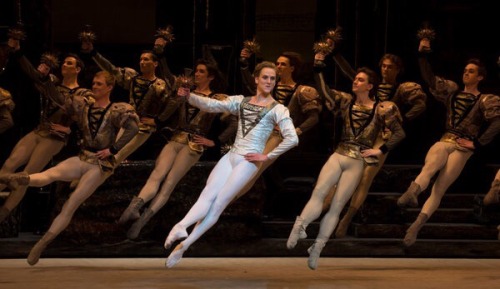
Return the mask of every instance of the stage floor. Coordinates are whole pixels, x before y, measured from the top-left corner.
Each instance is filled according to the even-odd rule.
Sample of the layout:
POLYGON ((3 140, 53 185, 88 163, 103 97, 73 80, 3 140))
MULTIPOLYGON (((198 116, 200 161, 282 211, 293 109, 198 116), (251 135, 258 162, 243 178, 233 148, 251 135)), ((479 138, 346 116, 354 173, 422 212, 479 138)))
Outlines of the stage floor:
POLYGON ((460 289, 465 288, 497 288, 500 283, 500 259, 413 259, 391 258, 322 258, 316 271, 307 268, 307 258, 191 258, 185 257, 176 267, 169 269, 164 267, 165 258, 82 259, 55 259, 43 258, 36 266, 30 267, 24 259, 0 259, 0 283, 2 289, 27 288, 48 288, 52 289, 65 288, 99 289, 104 288, 130 288, 139 289, 162 288, 190 289, 201 288, 205 289, 212 288, 290 289, 295 288, 313 289, 340 288, 344 289, 359 288, 381 289, 444 288, 460 289))

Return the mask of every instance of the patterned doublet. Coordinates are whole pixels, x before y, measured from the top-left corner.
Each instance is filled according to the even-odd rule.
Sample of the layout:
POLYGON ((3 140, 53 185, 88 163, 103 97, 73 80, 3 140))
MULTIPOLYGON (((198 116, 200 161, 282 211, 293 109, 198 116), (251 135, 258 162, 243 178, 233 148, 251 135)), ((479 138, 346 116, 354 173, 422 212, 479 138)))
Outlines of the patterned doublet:
POLYGON ((297 86, 297 85, 292 86, 288 85, 286 85, 278 84, 274 92, 274 96, 275 100, 284 105, 287 106, 289 102, 296 90, 297 86))
POLYGON ((427 96, 420 85, 414 82, 405 82, 400 84, 392 84, 384 83, 380 84, 377 90, 377 98, 381 101, 391 101, 396 104, 405 118, 411 120, 422 114, 426 108, 426 102, 427 96))
POLYGON ((144 79, 140 77, 135 77, 132 82, 131 87, 131 91, 134 96, 132 99, 133 102, 135 107, 139 107, 143 101, 144 97, 148 91, 150 86, 155 82, 155 80, 151 81, 151 80, 144 79))
MULTIPOLYGON (((164 80, 157 78, 153 80, 149 80, 142 78, 138 72, 130 68, 120 68, 116 67, 99 53, 93 56, 94 61, 104 70, 108 71, 115 76, 118 85, 129 91, 129 102, 134 108, 140 117, 156 118, 160 115, 166 104, 171 90, 170 88, 164 80)), ((145 124, 140 123, 140 127, 141 131, 154 131, 155 129, 145 124)))
POLYGON ((457 138, 465 138, 476 141, 482 145, 489 143, 498 134, 500 118, 500 105, 499 96, 491 94, 483 94, 475 95, 459 90, 458 86, 455 82, 439 77, 435 77, 435 88, 430 90, 434 97, 445 104, 447 108, 446 132, 440 140, 454 143, 457 138))
POLYGON ((348 124, 351 128, 353 135, 356 136, 360 135, 364 128, 368 125, 370 121, 373 116, 374 109, 369 107, 357 105, 356 104, 352 106, 351 111, 351 116, 349 124, 348 124))
POLYGON ((451 112, 449 120, 450 121, 449 125, 454 128, 458 126, 462 120, 466 117, 468 113, 473 107, 476 103, 479 97, 472 94, 468 93, 461 92, 456 95, 454 101, 451 102, 451 112))
POLYGON ((391 100, 393 93, 394 85, 386 83, 381 83, 378 88, 377 92, 377 96, 380 101, 386 101, 391 100))
POLYGON ((246 98, 242 95, 230 96, 224 101, 220 101, 191 94, 189 98, 189 103, 207 112, 216 113, 226 112, 234 115, 238 115, 240 119, 235 141, 230 151, 240 155, 245 155, 249 153, 262 153, 269 137, 276 126, 278 126, 283 137, 283 141, 272 151, 267 154, 268 158, 274 159, 292 147, 298 145, 298 138, 287 108, 281 104, 273 101, 273 106, 259 107, 248 103, 251 97, 246 98))
POLYGON ((243 115, 244 116, 240 117, 241 125, 243 136, 245 136, 257 125, 260 120, 260 116, 263 111, 265 107, 254 105, 247 102, 243 102, 241 106, 242 107, 243 115))

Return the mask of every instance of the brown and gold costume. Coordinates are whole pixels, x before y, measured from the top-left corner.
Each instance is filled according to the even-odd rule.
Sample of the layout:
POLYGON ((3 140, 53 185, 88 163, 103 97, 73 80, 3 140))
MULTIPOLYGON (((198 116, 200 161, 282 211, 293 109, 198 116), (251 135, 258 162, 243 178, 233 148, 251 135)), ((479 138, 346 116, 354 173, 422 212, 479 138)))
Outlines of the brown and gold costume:
POLYGON ((289 249, 294 248, 299 238, 305 238, 305 228, 312 222, 320 217, 325 199, 333 187, 338 186, 328 211, 321 220, 319 232, 313 245, 309 250, 309 267, 315 269, 317 260, 321 251, 338 224, 339 216, 348 200, 350 199, 360 180, 365 166, 376 165, 379 160, 375 157, 361 157, 361 151, 373 148, 375 142, 381 131, 387 128, 391 131, 390 137, 380 149, 384 153, 396 146, 406 135, 401 126, 401 118, 397 106, 392 102, 387 101, 383 102, 377 100, 371 107, 356 104, 355 99, 351 94, 335 90, 330 90, 325 83, 322 72, 316 70, 315 79, 321 96, 331 101, 333 112, 340 115, 343 120, 343 131, 340 144, 335 151, 329 158, 322 168, 311 196, 294 225, 287 243, 289 249))
MULTIPOLYGON (((73 121, 64 109, 54 100, 54 93, 50 91, 53 87, 55 78, 50 75, 46 77, 36 70, 25 56, 18 52, 13 55, 17 58, 21 68, 33 82, 35 86, 42 96, 41 102, 40 123, 35 129, 20 139, 3 165, 0 171, 0 175, 12 173, 25 164, 24 171, 30 174, 40 172, 50 161, 65 145, 68 139, 68 134, 62 131, 52 129, 52 124, 57 124, 64 127, 69 127, 73 121)), ((20 203, 24 196, 26 191, 26 187, 20 187, 12 191, 5 203, 2 210, 12 211, 20 203)), ((61 85, 57 85, 56 90, 66 99, 71 98, 76 95, 87 97, 91 95, 91 91, 80 87, 70 89, 61 85)), ((5 188, 5 185, 0 185, 0 190, 5 188)))
MULTIPOLYGON (((388 138, 383 146, 379 147, 384 154, 395 147, 405 136, 405 134, 401 126, 402 120, 398 107, 392 101, 381 101, 377 100, 374 109, 356 105, 351 94, 335 90, 330 90, 324 80, 322 73, 316 73, 315 77, 319 90, 321 96, 332 102, 334 113, 341 114, 343 121, 343 127, 341 141, 334 152, 356 159, 361 159, 360 151, 369 148, 374 148, 375 142, 378 136, 387 128, 391 131, 388 138)), ((379 160, 375 158, 363 159, 367 165, 377 165, 379 160)))
POLYGON ((426 201, 416 221, 410 226, 404 239, 404 245, 411 246, 416 240, 418 232, 439 206, 441 200, 449 186, 456 180, 474 151, 458 144, 458 139, 466 139, 473 142, 474 148, 478 149, 491 141, 500 130, 500 97, 492 94, 474 94, 459 90, 458 85, 454 82, 434 75, 426 56, 422 54, 419 59, 420 68, 425 80, 436 99, 444 103, 447 109, 446 118, 446 130, 441 139, 430 148, 426 156, 424 165, 420 173, 407 190, 398 200, 398 206, 418 206, 417 196, 428 187, 432 177, 439 171, 439 175, 433 184, 430 197, 426 201))
MULTIPOLYGON (((414 82, 407 82, 391 84, 383 82, 378 86, 376 96, 381 101, 391 101, 396 104, 405 120, 412 121, 424 112, 426 108, 426 100, 427 96, 420 85, 414 82)), ((365 167, 362 178, 352 197, 349 208, 339 224, 335 237, 341 238, 345 236, 352 219, 366 199, 369 190, 374 179, 384 164, 388 154, 384 154, 379 157, 378 164, 365 167)), ((340 53, 334 52, 334 60, 341 70, 349 79, 354 80, 355 72, 350 66, 348 62, 344 59, 340 53)), ((376 140, 374 146, 376 149, 384 145, 389 136, 382 130, 376 140)), ((333 188, 329 198, 333 195, 335 188, 333 188)))
POLYGON ((153 80, 149 80, 142 78, 138 72, 130 68, 122 68, 116 67, 99 53, 93 52, 93 59, 102 69, 109 72, 115 76, 118 85, 129 91, 129 104, 134 107, 140 119, 139 128, 139 132, 133 140, 122 150, 115 156, 118 164, 125 159, 144 143, 156 130, 156 119, 161 115, 167 104, 168 98, 171 92, 171 88, 163 79, 157 78, 153 80))
MULTIPOLYGON (((414 119, 425 111, 427 95, 422 89, 420 84, 413 82, 407 82, 391 84, 382 82, 378 87, 376 97, 382 101, 392 101, 397 105, 404 119, 410 120, 414 119)), ((353 81, 356 72, 343 57, 339 52, 334 52, 334 60, 346 77, 353 81)))
POLYGON ((492 94, 485 94, 475 95, 458 90, 458 86, 455 82, 438 77, 436 77, 435 88, 429 89, 435 98, 445 104, 447 109, 446 120, 446 131, 440 141, 447 142, 455 144, 456 138, 465 138, 473 141, 477 149, 493 140, 496 135, 500 130, 500 97, 492 94), (481 131, 482 127, 485 123, 489 124, 485 131, 481 131))
POLYGON ((83 202, 94 193, 97 188, 102 184, 111 173, 114 167, 114 156, 112 155, 104 159, 100 159, 96 156, 97 152, 106 149, 119 151, 139 132, 138 119, 132 106, 126 103, 110 103, 105 107, 96 107, 92 98, 84 97, 77 95, 65 99, 62 94, 57 94, 52 86, 53 95, 57 95, 58 103, 64 107, 76 122, 82 133, 82 149, 79 156, 71 157, 61 162, 57 165, 43 172, 29 175, 29 186, 40 187, 47 185, 55 181, 68 181, 79 180, 78 184, 65 203, 61 211, 56 217, 42 239, 33 247, 28 258, 28 263, 32 265, 36 264, 41 254, 49 243, 68 226, 74 213, 83 202), (119 130, 122 130, 121 136, 117 138, 119 130))
POLYGON ((458 145, 456 141, 459 137, 473 141, 476 150, 493 140, 500 130, 500 97, 492 94, 483 94, 475 95, 459 90, 457 83, 434 75, 430 64, 425 56, 421 56, 419 62, 422 73, 425 77, 424 79, 429 85, 430 91, 437 100, 445 104, 447 110, 446 115, 445 132, 439 141, 430 149, 422 172, 415 181, 420 187, 422 191, 426 189, 432 176, 445 165, 434 162, 428 162, 429 153, 440 147, 448 147, 446 155, 456 154, 456 164, 449 164, 454 161, 448 158, 447 166, 454 165, 456 172, 452 175, 441 174, 438 179, 446 179, 449 184, 439 189, 442 194, 458 176, 466 162, 473 152, 458 145))

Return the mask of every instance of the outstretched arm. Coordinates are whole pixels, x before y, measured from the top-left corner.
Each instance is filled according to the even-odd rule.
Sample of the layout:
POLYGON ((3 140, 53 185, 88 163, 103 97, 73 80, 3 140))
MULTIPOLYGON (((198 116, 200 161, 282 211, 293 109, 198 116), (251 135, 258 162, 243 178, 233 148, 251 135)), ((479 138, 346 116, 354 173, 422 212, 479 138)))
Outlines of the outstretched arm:
POLYGON ((227 112, 236 115, 238 114, 240 104, 243 99, 243 95, 230 96, 223 100, 218 100, 210 98, 199 96, 195 94, 190 93, 189 88, 182 87, 178 89, 177 95, 182 97, 186 97, 189 103, 190 104, 200 109, 200 110, 212 113, 222 113, 227 112))
POLYGON ((159 71, 158 76, 167 82, 168 88, 172 88, 175 82, 175 77, 172 73, 168 65, 168 63, 165 54, 165 48, 166 46, 169 42, 165 39, 161 37, 158 37, 155 41, 153 50, 159 61, 159 67, 158 65, 159 71))
POLYGON ((333 112, 335 108, 335 95, 332 94, 332 90, 330 88, 326 83, 323 72, 322 72, 325 66, 324 62, 325 55, 322 53, 318 53, 315 55, 314 66, 314 78, 316 86, 318 92, 320 97, 324 100, 326 105, 329 110, 333 112))
POLYGON ((354 69, 347 61, 339 52, 334 52, 333 57, 334 60, 336 64, 340 69, 341 71, 349 80, 353 81, 356 74, 356 72, 354 69))

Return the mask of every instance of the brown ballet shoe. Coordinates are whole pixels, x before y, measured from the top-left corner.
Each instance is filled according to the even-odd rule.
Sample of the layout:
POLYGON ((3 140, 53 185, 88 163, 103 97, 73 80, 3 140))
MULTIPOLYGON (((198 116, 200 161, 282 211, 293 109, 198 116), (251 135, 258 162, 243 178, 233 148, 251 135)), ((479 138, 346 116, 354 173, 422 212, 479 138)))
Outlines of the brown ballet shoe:
POLYGON ((416 242, 417 236, 420 230, 426 222, 428 220, 428 216, 424 213, 420 213, 414 223, 409 227, 405 236, 403 242, 406 247, 410 247, 411 246, 416 242))
POLYGON ((123 212, 118 221, 118 224, 122 225, 126 223, 126 222, 130 220, 134 220, 134 221, 140 218, 140 214, 139 210, 143 207, 144 203, 144 201, 142 198, 134 196, 129 205, 124 212, 123 212))
POLYGON ((127 238, 131 240, 137 239, 142 229, 149 221, 155 213, 151 209, 147 208, 143 213, 138 220, 135 221, 130 228, 127 233, 127 238))
POLYGON ((418 195, 421 191, 421 190, 420 186, 416 183, 412 181, 411 184, 407 190, 397 201, 397 205, 400 207, 418 207, 418 195))
POLYGON ((42 253, 48 245, 49 244, 54 240, 56 236, 54 233, 48 232, 35 244, 35 245, 31 250, 27 258, 27 263, 32 266, 38 263, 40 257, 42 253))
POLYGON ((28 173, 24 172, 18 172, 20 173, 8 174, 7 174, 0 176, 0 183, 7 185, 11 190, 14 190, 21 186, 25 186, 29 185, 30 178, 28 173))

